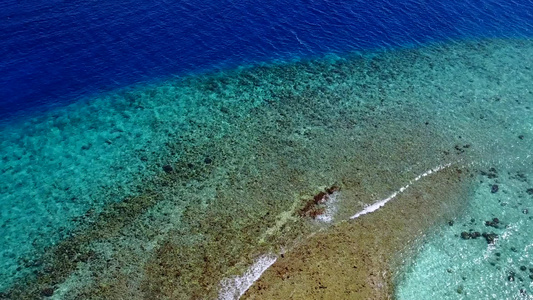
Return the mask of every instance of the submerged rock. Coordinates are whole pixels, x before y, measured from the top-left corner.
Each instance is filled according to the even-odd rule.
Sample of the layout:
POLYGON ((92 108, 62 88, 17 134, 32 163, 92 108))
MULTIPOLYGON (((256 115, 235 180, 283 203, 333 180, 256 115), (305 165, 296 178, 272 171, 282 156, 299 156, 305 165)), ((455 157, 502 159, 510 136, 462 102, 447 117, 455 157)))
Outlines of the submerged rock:
POLYGON ((493 220, 489 221, 485 221, 485 226, 491 226, 489 227, 499 228, 500 222, 498 218, 493 218, 493 220))
POLYGON ((476 231, 476 232, 471 233, 470 235, 472 239, 475 239, 481 236, 481 233, 476 231))
POLYGON ((163 169, 166 173, 170 173, 173 172, 173 167, 170 165, 165 165, 162 167, 163 169))
POLYGON ((334 185, 332 186, 331 187, 326 189, 326 192, 331 195, 332 194, 340 190, 340 188, 338 186, 334 185))
POLYGON ((321 192, 314 196, 314 204, 321 204, 326 202, 328 198, 328 196, 325 192, 321 192))
POLYGON ((490 232, 492 233, 483 233, 482 235, 486 240, 488 244, 494 244, 495 241, 498 237, 498 235, 494 233, 490 232))
POLYGON ((324 205, 326 202, 330 200, 330 196, 341 189, 337 186, 332 186, 326 189, 313 196, 313 198, 308 200, 303 208, 299 211, 299 215, 303 217, 310 217, 314 219, 326 212, 324 205))
POLYGON ((508 277, 507 277, 510 282, 516 281, 515 280, 515 273, 514 271, 510 271, 508 277))
POLYGON ((481 171, 480 170, 481 175, 486 176, 490 179, 493 179, 498 177, 497 174, 497 170, 495 168, 491 167, 488 171, 489 172, 481 171))
POLYGON ((498 192, 499 188, 500 187, 496 184, 495 184, 491 186, 491 193, 495 193, 498 192))
POLYGON ((466 232, 466 231, 461 233, 461 238, 464 239, 476 239, 481 236, 481 233, 476 231, 477 232, 466 232))
POLYGON ((50 288, 46 288, 42 290, 41 291, 41 295, 44 297, 49 297, 53 296, 54 292, 54 289, 49 287, 50 288))

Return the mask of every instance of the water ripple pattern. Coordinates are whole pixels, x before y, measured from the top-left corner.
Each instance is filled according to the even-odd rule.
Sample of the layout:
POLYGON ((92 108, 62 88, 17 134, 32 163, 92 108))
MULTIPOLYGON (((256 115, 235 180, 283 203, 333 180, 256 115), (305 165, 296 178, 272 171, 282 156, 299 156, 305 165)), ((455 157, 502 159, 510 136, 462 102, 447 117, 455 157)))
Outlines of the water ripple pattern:
POLYGON ((263 1, 169 1, 151 2, 124 0, 103 3, 87 1, 23 1, 7 0, 0 3, 0 74, 0 117, 4 118, 21 110, 33 111, 116 88, 143 82, 152 82, 172 76, 275 60, 292 60, 299 57, 318 56, 327 53, 339 53, 405 46, 445 40, 477 37, 532 36, 533 4, 528 0, 503 1, 491 0, 481 2, 471 1, 362 1, 337 2, 329 0, 263 1))

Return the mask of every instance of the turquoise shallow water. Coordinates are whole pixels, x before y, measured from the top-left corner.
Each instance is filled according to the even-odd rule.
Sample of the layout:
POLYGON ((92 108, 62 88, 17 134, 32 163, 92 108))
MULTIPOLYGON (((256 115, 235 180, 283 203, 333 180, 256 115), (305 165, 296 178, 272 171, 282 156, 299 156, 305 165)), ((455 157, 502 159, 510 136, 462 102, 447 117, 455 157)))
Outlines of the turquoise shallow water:
MULTIPOLYGON (((532 94, 526 82, 531 82, 531 60, 524 60, 526 78, 523 87, 513 86, 513 76, 521 76, 518 70, 508 69, 496 64, 494 72, 509 73, 502 78, 491 80, 492 84, 483 88, 498 93, 495 102, 510 100, 511 90, 520 89, 522 95, 508 102, 499 104, 486 111, 479 105, 479 111, 474 110, 470 113, 484 119, 489 112, 491 120, 504 126, 487 128, 488 136, 476 145, 489 150, 470 165, 477 170, 472 195, 463 200, 467 203, 462 214, 440 225, 424 239, 418 253, 412 260, 405 263, 404 274, 398 275, 396 295, 398 299, 530 299, 533 294, 533 282, 531 252, 533 237, 532 225, 533 187, 533 142, 531 135, 533 129, 532 94), (494 241, 479 235, 496 233, 494 241)), ((471 88, 474 93, 483 91, 474 85, 471 88)), ((469 131, 469 124, 465 123, 463 129, 469 131)), ((486 66, 490 66, 491 60, 486 60, 486 66)), ((460 112, 462 108, 456 107, 456 111, 460 112)))
MULTIPOLYGON (((2 154, 0 179, 2 244, 0 279, 2 290, 34 273, 61 299, 97 298, 97 291, 111 298, 125 292, 132 300, 154 297, 194 298, 199 293, 213 293, 217 282, 239 264, 272 245, 279 243, 316 229, 314 224, 293 216, 304 198, 339 182, 344 190, 334 220, 339 223, 372 202, 386 197, 429 168, 450 163, 476 170, 472 196, 450 203, 462 203, 463 214, 429 232, 418 252, 397 275, 397 296, 401 299, 479 299, 494 295, 498 300, 520 297, 520 288, 532 293, 528 271, 520 271, 520 266, 532 267, 528 261, 533 197, 528 192, 532 182, 533 119, 532 114, 533 46, 531 40, 487 40, 438 44, 422 48, 326 57, 314 60, 238 69, 199 77, 190 77, 113 92, 86 102, 79 102, 27 120, 18 120, 3 126, 0 133, 2 154), (499 234, 492 247, 482 238, 463 240, 460 232, 472 230, 499 234), (484 221, 499 218, 501 228, 485 227, 484 221), (40 258, 51 249, 61 249, 53 259, 40 258), (77 241, 63 248, 64 241, 77 241), (508 281, 511 270, 516 280, 508 281), (496 183, 499 191, 490 193, 496 183), (107 213, 111 206, 117 214, 107 213)), ((439 188, 446 194, 446 181, 439 188)))
POLYGON ((521 163, 512 167, 507 163, 498 168, 493 168, 496 172, 483 171, 487 175, 496 174, 497 177, 489 178, 485 175, 478 175, 479 184, 463 215, 441 226, 420 249, 420 253, 409 266, 398 287, 397 294, 398 299, 427 299, 431 297, 442 299, 530 299, 533 291, 533 265, 531 260, 533 236, 531 229, 533 218, 530 213, 533 202, 531 186, 532 167, 531 160, 523 159, 521 163), (484 237, 473 239, 465 239, 460 236, 462 232, 496 233, 497 238, 489 243, 484 237), (494 218, 498 218, 498 223, 487 226, 485 222, 494 222, 494 218), (492 193, 494 184, 499 187, 498 192, 492 193))

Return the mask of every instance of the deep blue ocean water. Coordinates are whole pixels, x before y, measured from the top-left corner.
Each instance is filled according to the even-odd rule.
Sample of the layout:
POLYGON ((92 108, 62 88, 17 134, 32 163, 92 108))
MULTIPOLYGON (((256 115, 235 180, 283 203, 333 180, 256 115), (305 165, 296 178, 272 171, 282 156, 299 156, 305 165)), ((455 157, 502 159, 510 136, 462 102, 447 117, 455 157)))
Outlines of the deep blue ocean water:
POLYGON ((162 80, 171 76, 202 72, 241 65, 334 53, 412 45, 445 40, 487 37, 533 37, 533 0, 504 1, 500 0, 468 1, 436 0, 370 1, 357 0, 345 1, 318 0, 232 1, 225 0, 183 1, 154 1, 120 0, 113 1, 5 0, 0 3, 0 118, 5 118, 19 112, 39 111, 50 105, 68 103, 87 96, 138 83, 162 80))

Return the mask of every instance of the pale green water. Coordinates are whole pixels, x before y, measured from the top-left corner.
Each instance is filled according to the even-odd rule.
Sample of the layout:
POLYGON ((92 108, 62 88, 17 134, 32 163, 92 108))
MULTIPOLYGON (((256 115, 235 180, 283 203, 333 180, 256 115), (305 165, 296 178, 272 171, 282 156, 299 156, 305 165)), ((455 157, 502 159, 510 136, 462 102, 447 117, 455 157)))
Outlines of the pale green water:
POLYGON ((399 285, 397 295, 399 299, 530 299, 533 289, 533 262, 531 258, 533 243, 533 218, 531 212, 533 205, 533 194, 527 190, 531 188, 532 168, 531 159, 525 159, 519 164, 505 164, 497 169, 497 178, 489 179, 485 176, 480 175, 477 189, 465 213, 453 221, 453 226, 443 226, 433 235, 429 239, 408 269, 407 273, 399 285), (470 231, 484 233, 495 233, 499 236, 491 245, 482 237, 475 239, 461 239, 461 232, 470 231), (499 221, 498 228, 484 225, 486 221, 491 221, 497 217, 499 221), (492 184, 498 184, 499 192, 491 193, 492 184))
MULTIPOLYGON (((533 294, 533 274, 529 270, 533 265, 531 254, 533 243, 533 218, 531 214, 533 205, 533 117, 532 71, 530 58, 524 58, 522 66, 504 64, 513 60, 500 51, 501 58, 493 58, 481 64, 472 61, 472 65, 493 72, 486 85, 478 86, 480 77, 469 80, 473 85, 468 89, 472 96, 465 98, 463 107, 477 102, 478 108, 470 111, 471 115, 489 119, 498 126, 487 126, 485 139, 474 145, 489 150, 471 164, 478 170, 474 196, 464 200, 468 203, 463 214, 452 220, 453 226, 442 224, 426 240, 417 257, 406 265, 406 274, 400 275, 396 295, 399 299, 530 299, 533 294), (461 233, 466 232, 495 233, 499 236, 494 243, 489 245, 484 237, 466 240, 461 238, 461 233), (485 221, 490 221, 498 217, 499 228, 485 226, 485 221), (498 94, 492 100, 483 98, 482 94, 488 93, 498 94), (498 191, 492 189, 494 185, 498 185, 498 191)), ((467 122, 462 129, 467 133, 473 127, 467 122)), ((458 93, 464 93, 466 89, 460 88, 458 93)), ((458 106, 455 110, 459 112, 463 109, 458 106)), ((523 49, 524 55, 529 50, 523 49)))

